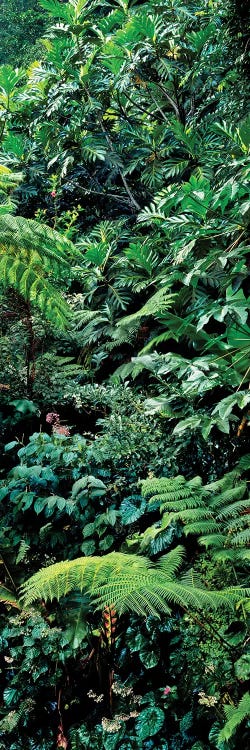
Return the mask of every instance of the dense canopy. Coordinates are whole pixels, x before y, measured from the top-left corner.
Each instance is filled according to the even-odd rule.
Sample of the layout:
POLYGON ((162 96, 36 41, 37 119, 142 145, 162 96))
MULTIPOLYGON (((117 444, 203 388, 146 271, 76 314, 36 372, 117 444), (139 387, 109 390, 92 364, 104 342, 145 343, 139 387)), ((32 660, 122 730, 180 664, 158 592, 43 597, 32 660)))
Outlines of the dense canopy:
POLYGON ((247 749, 250 714, 249 675, 249 530, 250 320, 249 316, 250 214, 249 7, 240 0, 11 0, 0 2, 1 45, 0 60, 0 433, 1 450, 0 499, 0 750, 230 750, 247 749))

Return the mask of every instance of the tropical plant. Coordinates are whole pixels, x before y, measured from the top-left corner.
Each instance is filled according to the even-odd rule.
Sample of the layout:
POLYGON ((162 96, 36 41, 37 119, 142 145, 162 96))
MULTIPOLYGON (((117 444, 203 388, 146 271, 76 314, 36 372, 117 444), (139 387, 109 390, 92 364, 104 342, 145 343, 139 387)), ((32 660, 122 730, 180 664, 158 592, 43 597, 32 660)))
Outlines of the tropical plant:
POLYGON ((249 502, 247 495, 247 484, 240 476, 240 472, 234 470, 208 485, 202 486, 201 478, 197 477, 187 482, 183 476, 173 478, 147 479, 142 482, 142 493, 145 498, 150 498, 149 503, 154 507, 158 505, 163 514, 161 530, 178 521, 183 522, 185 535, 196 535, 200 544, 211 551, 213 557, 217 560, 243 561, 249 558, 249 518, 248 514, 249 502))
POLYGON ((249 413, 249 153, 247 5, 240 0, 152 1, 42 0, 39 11, 32 0, 3 1, 0 8, 6 57, 0 71, 0 241, 1 299, 0 384, 2 445, 0 495, 1 565, 0 749, 10 750, 53 750, 59 748, 106 750, 229 750, 247 745, 248 601, 246 588, 248 521, 247 497, 249 458, 246 454, 249 413), (24 599, 17 598, 22 584, 24 599))
POLYGON ((230 595, 226 596, 217 592, 209 593, 195 582, 192 574, 186 573, 183 578, 176 580, 175 575, 182 562, 185 550, 179 545, 172 551, 161 557, 160 561, 151 567, 148 559, 122 553, 115 552, 100 558, 88 557, 68 562, 57 563, 37 573, 23 585, 22 592, 26 606, 39 598, 47 600, 59 599, 74 589, 84 589, 91 594, 98 608, 102 608, 106 605, 112 605, 120 612, 131 610, 141 614, 148 612, 155 615, 162 611, 170 613, 169 604, 195 608, 202 608, 230 602, 230 595))
POLYGON ((250 714, 250 693, 245 693, 242 697, 237 707, 230 705, 226 705, 224 709, 226 717, 226 722, 223 728, 218 735, 218 744, 225 741, 227 742, 233 736, 240 725, 249 718, 250 714))
POLYGON ((55 284, 51 283, 50 278, 53 273, 55 280, 65 276, 70 266, 70 260, 73 255, 73 248, 70 242, 54 231, 32 220, 6 214, 0 218, 1 256, 1 284, 7 288, 12 287, 22 296, 25 302, 37 305, 49 320, 56 325, 65 326, 69 316, 69 311, 67 303, 55 284))

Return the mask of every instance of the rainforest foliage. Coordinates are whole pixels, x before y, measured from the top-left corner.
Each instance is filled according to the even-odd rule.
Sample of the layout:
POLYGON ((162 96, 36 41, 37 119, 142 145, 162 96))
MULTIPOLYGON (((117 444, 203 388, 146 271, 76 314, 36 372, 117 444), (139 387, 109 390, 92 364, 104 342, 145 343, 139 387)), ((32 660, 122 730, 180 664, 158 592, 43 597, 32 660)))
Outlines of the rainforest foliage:
POLYGON ((237 750, 247 750, 250 714, 249 675, 249 527, 250 321, 249 317, 250 219, 249 8, 242 0, 25 0, 2 0, 0 7, 2 38, 0 77, 0 406, 1 413, 0 536, 0 750, 237 750))

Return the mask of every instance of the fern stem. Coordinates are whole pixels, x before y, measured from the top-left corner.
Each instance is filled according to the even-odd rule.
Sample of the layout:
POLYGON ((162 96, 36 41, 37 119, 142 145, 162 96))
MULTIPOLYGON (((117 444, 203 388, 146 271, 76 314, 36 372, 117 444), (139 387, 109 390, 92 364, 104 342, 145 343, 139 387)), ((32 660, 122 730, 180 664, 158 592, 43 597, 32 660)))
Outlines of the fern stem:
POLYGON ((126 191, 130 198, 131 202, 137 210, 140 210, 141 208, 140 206, 134 197, 129 187, 126 179, 121 170, 119 170, 122 181, 126 191))
POLYGON ((4 134, 6 122, 6 118, 5 118, 2 123, 0 134, 0 142, 1 144, 4 134))
POLYGON ((165 114, 162 109, 157 102, 156 98, 154 96, 150 90, 149 93, 151 99, 155 105, 156 107, 157 105, 158 109, 167 125, 169 125, 169 120, 165 114))
POLYGON ((249 366, 244 374, 242 379, 237 389, 236 388, 236 393, 240 390, 242 385, 243 385, 245 379, 250 371, 250 366, 249 366))

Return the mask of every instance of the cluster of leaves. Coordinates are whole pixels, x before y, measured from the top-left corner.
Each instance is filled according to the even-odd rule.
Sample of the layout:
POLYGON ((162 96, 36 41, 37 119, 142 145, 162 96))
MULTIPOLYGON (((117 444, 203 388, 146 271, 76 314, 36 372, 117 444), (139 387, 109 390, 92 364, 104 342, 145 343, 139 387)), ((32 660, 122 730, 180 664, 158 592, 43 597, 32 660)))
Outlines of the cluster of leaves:
POLYGON ((11 34, 17 2, 1 3, 0 14, 4 12, 5 63, 0 69, 0 293, 1 297, 0 384, 3 454, 0 488, 1 605, 0 750, 82 750, 91 746, 96 750, 229 750, 246 745, 249 710, 246 566, 249 553, 248 473, 250 456, 244 456, 249 415, 249 214, 250 123, 247 108, 246 74, 249 50, 245 3, 217 0, 111 0, 41 0, 40 6, 30 0, 17 3, 21 12, 18 34, 11 34), (48 19, 44 38, 29 52, 26 46, 40 36, 48 19))
MULTIPOLYGON (((2 528, 1 549, 5 586, 1 590, 1 600, 18 614, 7 618, 2 614, 4 711, 0 731, 12 750, 16 728, 24 740, 32 732, 39 743, 41 724, 50 722, 44 734, 45 749, 53 747, 53 736, 63 716, 73 746, 80 747, 87 737, 97 748, 118 747, 122 741, 140 750, 148 738, 157 736, 158 747, 191 747, 197 737, 205 738, 210 733, 213 740, 222 730, 224 705, 237 705, 248 674, 246 647, 245 553, 244 540, 238 540, 239 555, 234 557, 234 568, 225 570, 225 561, 231 558, 217 552, 219 540, 210 541, 211 553, 197 555, 193 540, 190 564, 194 559, 194 570, 175 577, 185 552, 176 542, 185 540, 186 530, 199 537, 201 529, 197 519, 197 507, 202 520, 203 500, 217 492, 218 522, 227 508, 231 509, 231 520, 239 527, 247 501, 241 499, 247 490, 243 481, 235 488, 236 471, 203 488, 200 479, 185 481, 183 477, 143 480, 143 493, 127 497, 121 474, 118 488, 114 474, 112 451, 109 464, 106 447, 107 487, 98 476, 98 444, 96 463, 93 459, 97 439, 63 435, 33 434, 28 445, 20 448, 14 441, 6 446, 7 455, 18 448, 19 463, 12 468, 1 487, 2 528), (100 615, 90 606, 93 596, 99 611, 110 602, 120 613, 133 610, 128 621, 124 614, 115 647, 116 670, 119 670, 120 688, 113 687, 114 710, 111 718, 105 700, 105 669, 112 657, 100 628, 100 615), (167 535, 166 505, 177 510, 168 520, 176 527, 167 535), (99 557, 90 555, 118 548, 123 541, 124 552, 112 552, 99 557), (156 560, 156 564, 135 553, 140 548, 156 560), (17 598, 17 586, 24 582, 24 601, 17 598), (238 602, 238 614, 223 609, 231 599, 231 608, 238 602), (157 516, 158 520, 144 531, 146 518, 157 516), (26 582, 26 578, 46 561, 46 567, 26 582), (143 628, 134 612, 147 615, 143 628), (186 506, 195 529, 186 525, 186 506), (79 722, 84 700, 85 724, 79 722), (161 625, 154 617, 160 612, 164 613, 161 625), (93 731, 93 707, 94 703, 97 728, 93 731), (27 700, 31 702, 29 720, 27 716, 27 700), (210 596, 206 586, 217 588, 210 596), (29 607, 38 600, 40 604, 33 610, 29 607), (97 652, 92 664, 89 653, 97 652), (74 560, 80 551, 86 556, 74 560), (182 669, 187 683, 182 684, 182 669), (190 695, 195 695, 190 709, 190 695), (164 685, 162 675, 170 685, 164 685), (160 505, 164 513, 162 522, 160 505)), ((229 730, 227 736, 236 735, 237 713, 229 730)), ((246 456, 244 469, 250 464, 246 456)), ((190 557, 190 549, 187 545, 186 554, 190 557)), ((242 713, 239 727, 245 719, 242 713)))
POLYGON ((41 37, 45 29, 45 22, 44 13, 36 0, 5 0, 1 0, 0 7, 0 22, 2 35, 1 40, 0 64, 6 63, 6 61, 14 67, 27 64, 37 56, 37 53, 41 54, 42 49, 42 45, 39 45, 39 37, 41 37))

